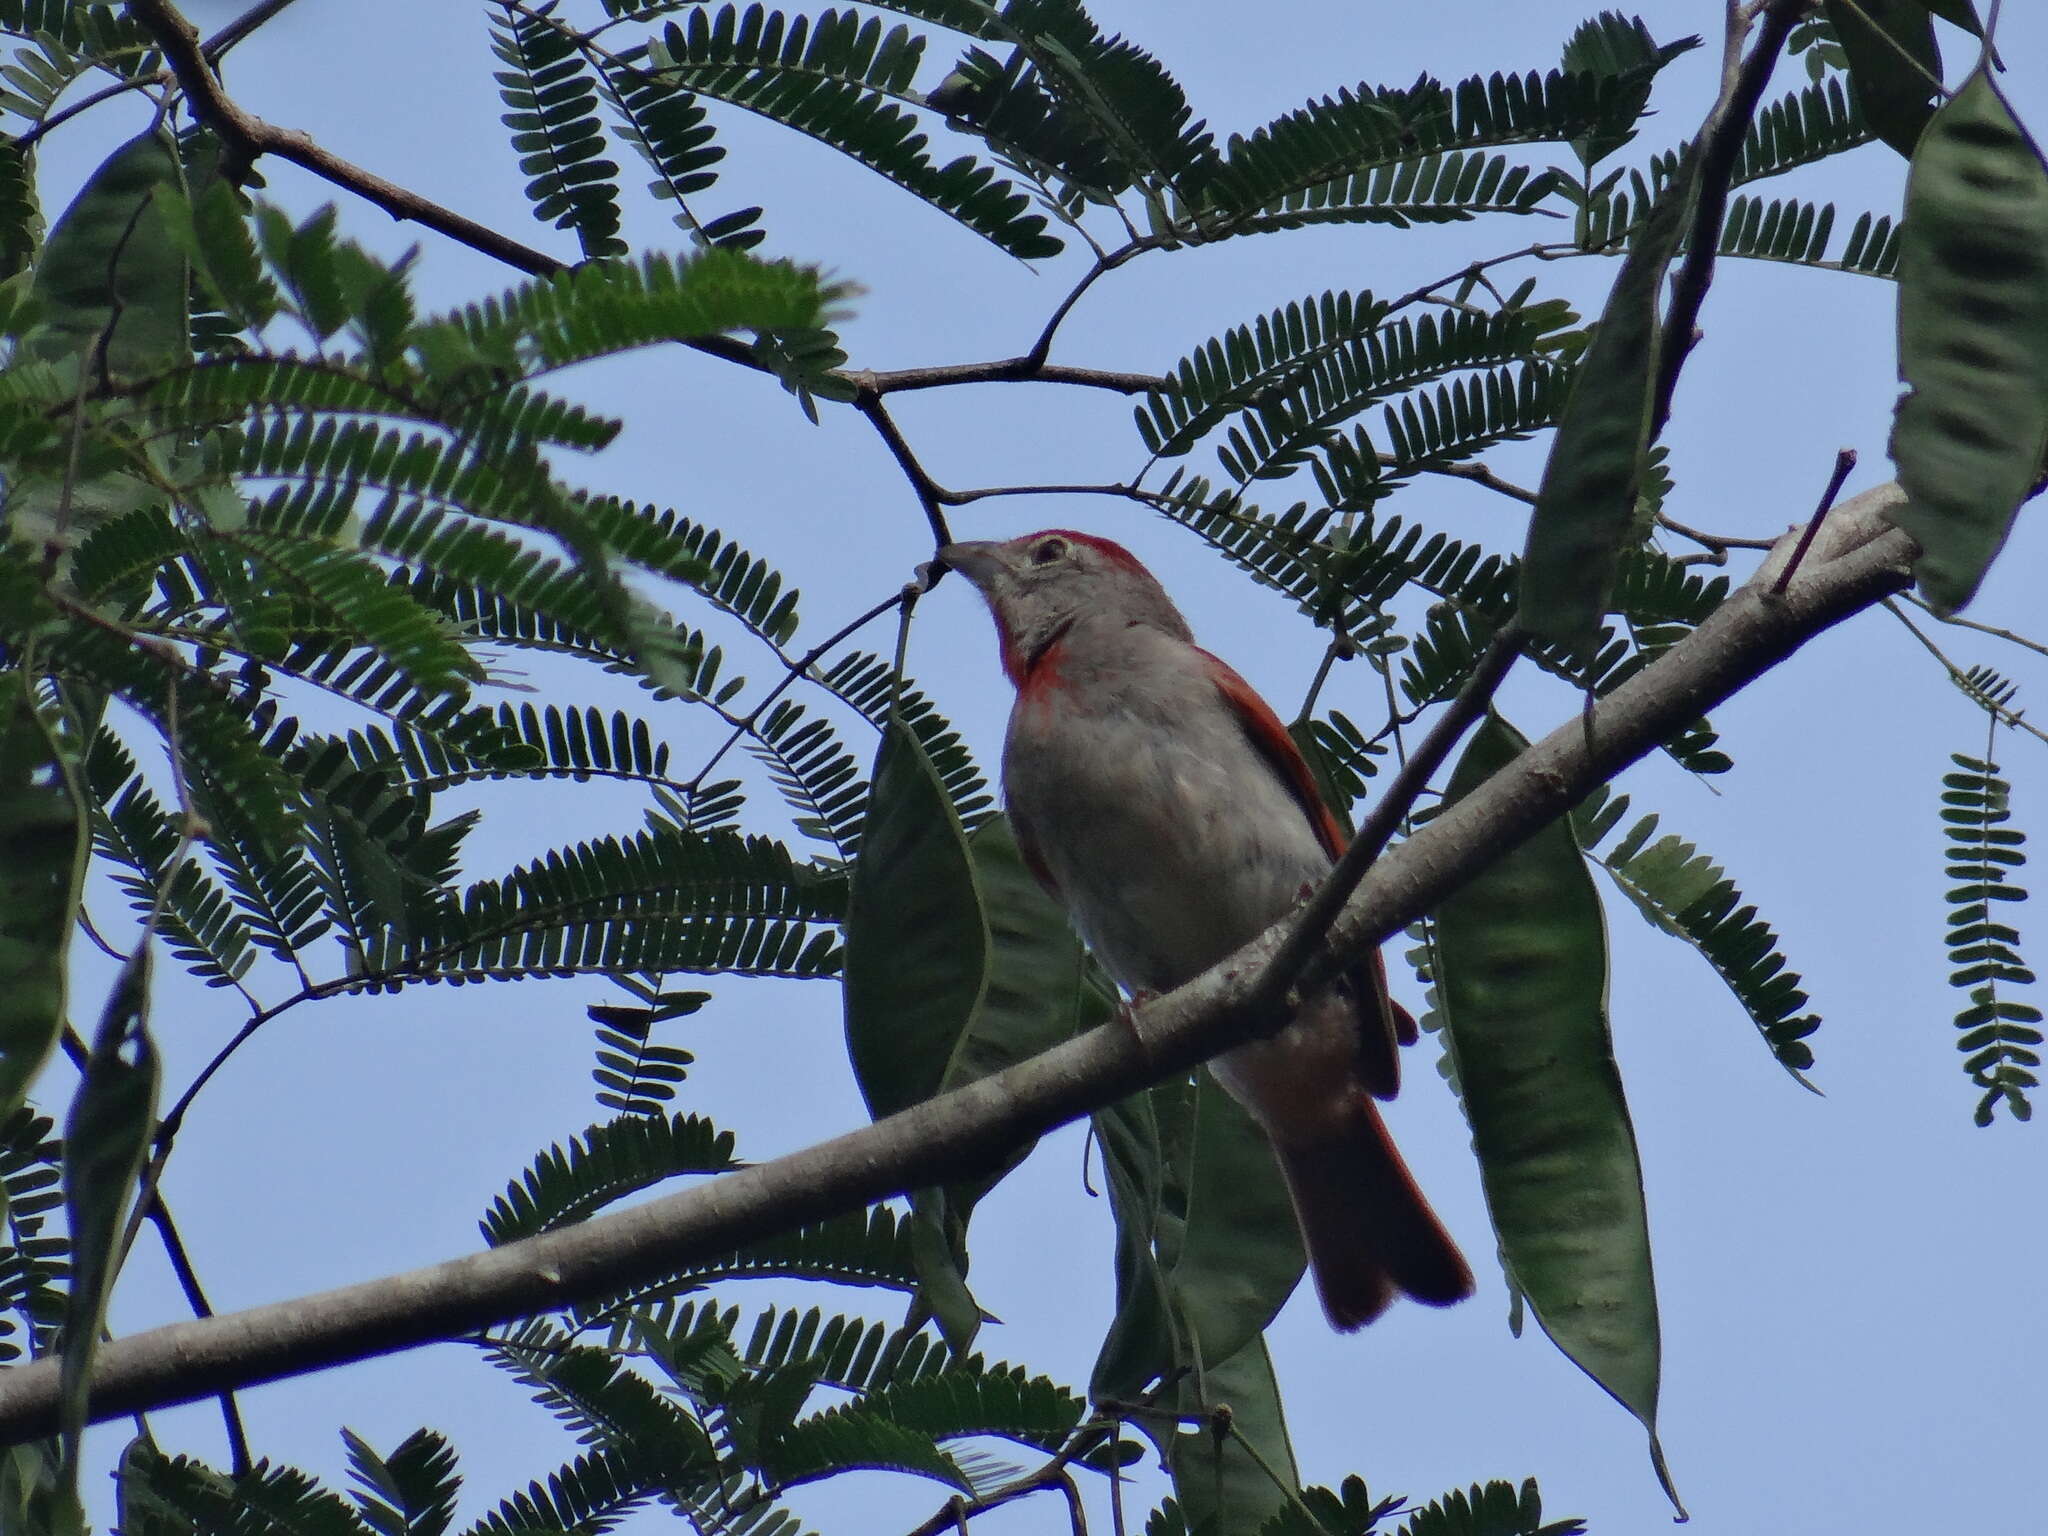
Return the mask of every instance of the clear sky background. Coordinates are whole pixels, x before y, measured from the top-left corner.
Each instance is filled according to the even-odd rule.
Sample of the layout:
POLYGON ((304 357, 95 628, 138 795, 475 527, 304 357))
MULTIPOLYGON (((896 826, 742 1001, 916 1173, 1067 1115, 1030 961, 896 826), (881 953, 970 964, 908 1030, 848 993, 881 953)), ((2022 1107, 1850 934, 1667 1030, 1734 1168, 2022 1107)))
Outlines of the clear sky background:
MULTIPOLYGON (((2048 1127, 1976 1129, 1950 1023, 1937 793, 1950 751, 1982 752, 1984 722, 1897 623, 1876 613, 1837 631, 1714 717, 1737 768, 1710 786, 1649 762, 1623 785, 1720 860, 1776 927, 1822 1014, 1814 1098, 1782 1073, 1705 965, 1612 899, 1614 1032, 1642 1146, 1666 1342, 1662 1438, 1700 1532, 1862 1536, 1914 1527, 2023 1530, 2037 1523, 2048 1338, 2038 1298, 2048 1127)), ((217 1306, 226 1311, 437 1260, 477 1246, 475 1219, 535 1151, 593 1119, 585 1005, 614 995, 593 980, 328 1003, 280 1019, 207 1090, 172 1159, 166 1190, 217 1306)), ((1552 1516, 1584 1515, 1601 1534, 1654 1530, 1670 1519, 1633 1422, 1537 1334, 1513 1341, 1466 1133, 1422 1047, 1393 1120, 1421 1180, 1482 1273, 1478 1299, 1446 1313, 1406 1305, 1358 1337, 1335 1338, 1303 1293, 1271 1333, 1304 1477, 1424 1497, 1480 1478, 1538 1476, 1552 1516)), ((628 423, 614 449, 566 472, 714 523, 776 562, 804 588, 807 640, 890 592, 930 550, 922 515, 873 433, 844 409, 809 427, 776 384, 668 347, 576 371, 562 387, 628 423)), ((1725 262, 1676 408, 1671 513, 1696 527, 1768 535, 1807 515, 1840 445, 1863 454, 1850 490, 1881 481, 1895 381, 1890 285, 1869 279, 1725 262)), ((564 257, 574 245, 531 221, 503 129, 480 6, 412 0, 304 0, 231 57, 227 84, 243 106, 448 205, 564 257)), ((715 207, 764 203, 772 253, 819 261, 866 289, 844 334, 855 366, 894 367, 1018 353, 1084 265, 1077 254, 1028 270, 829 151, 724 110, 732 151, 715 207)), ((1579 5, 1098 0, 1097 17, 1161 54, 1217 129, 1243 129, 1339 86, 1553 66, 1579 5)), ((1145 259, 1095 288, 1062 330, 1059 361, 1156 370, 1227 325, 1333 286, 1393 292, 1550 231, 1504 221, 1405 235, 1363 226, 1145 259)), ((554 1422, 465 1345, 445 1345, 243 1394, 256 1450, 343 1482, 342 1424, 386 1450, 422 1422, 452 1434, 466 1475, 465 1519, 573 1450, 554 1422)), ((1083 1384, 1110 1310, 1109 1212, 1081 1190, 1081 1136, 1053 1135, 976 1219, 974 1284, 996 1315, 982 1349, 1083 1384)), ((841 1044, 836 987, 718 982, 715 1003, 668 1034, 700 1056, 682 1106, 714 1112, 759 1160, 861 1123, 841 1044)), ((1126 401, 1103 394, 1010 385, 899 398, 897 418, 947 486, 1116 480, 1141 459, 1126 401)), ((1162 575, 1204 640, 1291 714, 1322 650, 1316 633, 1182 532, 1124 502, 996 500, 955 513, 959 536, 1001 536, 1062 523, 1122 538, 1162 575)), ((912 669, 993 770, 1008 704, 985 614, 964 583, 947 582, 919 608, 912 669)), ((392 256, 417 241, 422 306, 452 305, 510 285, 514 274, 268 160, 269 195, 300 212, 334 199, 352 236, 392 256)), ((466 849, 470 874, 493 873, 549 843, 638 825, 639 798, 597 783, 508 796, 466 849)), ((1660 84, 1648 140, 1659 147, 1693 131, 1712 93, 1721 7, 1690 0, 1639 7, 1655 36, 1708 35, 1660 84)), ((938 1486, 875 1476, 794 1501, 826 1533, 904 1531, 944 1502, 938 1486)), ((155 1018, 174 1093, 241 1022, 221 994, 167 983, 155 1018)), ((1422 482, 1395 509, 1504 551, 1521 544, 1520 509, 1458 483, 1422 482)), ((1861 208, 1895 212, 1904 162, 1874 148, 1767 188, 1773 196, 1833 187, 1843 230, 1861 208)), ((2039 513, 2011 546, 1972 616, 2041 632, 2039 513)), ((2038 6, 2011 6, 2001 40, 2021 114, 2048 126, 2048 26, 2038 6)), ((44 152, 47 203, 137 123, 113 110, 59 133, 44 152)), ((116 1301, 118 1331, 174 1319, 183 1305, 146 1240, 116 1301)), ((2048 778, 2037 743, 2002 741, 2020 825, 2048 828, 2048 778)), ((1538 680, 1517 680, 1504 707, 1533 736, 1569 717, 1576 699, 1538 680)), ((217 1413, 207 1404, 155 1417, 163 1441, 224 1463, 217 1413)), ((1595 313, 1614 267, 1590 259, 1535 269, 1545 288, 1595 313)), ((897 1298, 776 1283, 735 1294, 898 1316, 897 1298)), ((1958 632, 1952 652, 2048 687, 2039 660, 1958 632)), ((685 763, 718 739, 708 719, 671 705, 660 718, 685 763)), ((1376 681, 1362 666, 1339 673, 1324 702, 1375 719, 1376 681)), ((1029 1503, 975 1523, 997 1535, 1053 1529, 1057 1508, 1029 1503)), ((631 205, 627 235, 642 247, 681 247, 656 207, 631 205)), ((1533 484, 1541 444, 1488 459, 1533 484)), ((189 12, 208 31, 241 7, 205 0, 189 12)), ((116 1424, 95 1432, 102 1459, 126 1439, 116 1424)), ((2037 958, 2048 933, 2017 910, 2037 958)), ((756 654, 733 670, 773 680, 756 654)))

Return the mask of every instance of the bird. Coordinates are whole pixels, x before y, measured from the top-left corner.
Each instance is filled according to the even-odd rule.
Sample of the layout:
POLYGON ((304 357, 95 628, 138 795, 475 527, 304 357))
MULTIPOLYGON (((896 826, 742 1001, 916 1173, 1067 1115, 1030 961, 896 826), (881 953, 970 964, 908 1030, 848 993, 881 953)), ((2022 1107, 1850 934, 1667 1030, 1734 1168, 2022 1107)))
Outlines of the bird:
MULTIPOLYGON (((1234 669, 1201 647, 1163 587, 1131 551, 1106 538, 1059 528, 1007 540, 948 542, 936 558, 976 586, 996 621, 1002 666, 1016 692, 1002 760, 1006 808, 1024 861, 1113 979, 1135 999, 1174 990, 1288 914, 1327 873, 1345 843, 1340 826, 1320 795, 1308 764, 1272 709, 1234 669)), ((1414 1021, 1391 1000, 1377 951, 1270 1036, 1229 1049, 1208 1068, 1265 1132, 1285 1180, 1321 1304, 1332 1327, 1347 1332, 1378 1318, 1400 1293, 1442 1307, 1472 1294, 1473 1274, 1396 1150, 1374 1100, 1393 1097, 1399 1082, 1398 1045, 1415 1039, 1414 1021)))

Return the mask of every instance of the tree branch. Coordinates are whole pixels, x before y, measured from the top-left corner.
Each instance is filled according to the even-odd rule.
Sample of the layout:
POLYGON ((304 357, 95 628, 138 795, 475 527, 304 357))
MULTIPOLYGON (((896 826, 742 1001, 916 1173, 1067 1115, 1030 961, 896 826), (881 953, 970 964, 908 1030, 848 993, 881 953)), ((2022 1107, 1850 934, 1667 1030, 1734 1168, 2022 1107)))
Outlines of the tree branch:
POLYGON ((847 371, 842 374, 862 390, 877 395, 977 383, 1006 382, 1042 382, 1104 389, 1127 395, 1168 388, 1168 381, 1156 375, 1051 364, 1027 355, 983 363, 942 365, 882 371, 847 371))
POLYGON ((1649 435, 1653 443, 1663 430, 1682 367, 1695 344, 1697 319, 1711 284, 1733 171, 1757 105, 1795 23, 1810 6, 1810 0, 1766 0, 1760 34, 1749 55, 1738 64, 1740 31, 1749 25, 1746 15, 1737 20, 1733 6, 1723 90, 1700 132, 1695 183, 1698 189, 1687 237, 1686 257, 1672 281, 1672 296, 1664 323, 1649 435))
MULTIPOLYGON (((736 1246, 943 1180, 1244 1040, 1267 1022, 1248 1007, 1259 979, 1293 923, 1292 917, 1194 980, 1142 1009, 1142 1031, 1115 1021, 1009 1069, 832 1140, 572 1227, 421 1269, 199 1322, 182 1322, 103 1345, 93 1373, 90 1416, 100 1420, 424 1344, 595 1297, 736 1246)), ((1686 638, 1583 715, 1575 717, 1377 862, 1329 932, 1330 955, 1355 962, 1681 728, 1790 656, 1813 636, 1905 587, 1913 541, 1860 517, 1899 495, 1889 486, 1846 503, 1783 596, 1768 592, 1772 562, 1686 638)), ((51 1434, 57 1421, 58 1363, 50 1359, 0 1371, 0 1444, 51 1434)))
POLYGON ((1465 731, 1486 712, 1493 696, 1527 643, 1525 632, 1512 623, 1497 632, 1461 690, 1380 795, 1328 877, 1285 934, 1252 995, 1252 1007, 1260 1014, 1294 994, 1309 994, 1343 968, 1329 965, 1319 950, 1334 921, 1465 731))

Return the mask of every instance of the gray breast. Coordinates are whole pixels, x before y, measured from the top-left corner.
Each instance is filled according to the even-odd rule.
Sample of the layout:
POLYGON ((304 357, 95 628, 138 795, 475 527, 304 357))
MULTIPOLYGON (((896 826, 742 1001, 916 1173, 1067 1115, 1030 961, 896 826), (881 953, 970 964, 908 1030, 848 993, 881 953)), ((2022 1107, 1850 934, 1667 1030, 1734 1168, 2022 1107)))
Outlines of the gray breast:
POLYGON ((1293 904, 1303 883, 1319 878, 1329 863, 1303 810, 1227 708, 1194 649, 1151 632, 1128 631, 1128 644, 1061 658, 1076 684, 1020 701, 1006 754, 1005 779, 1011 807, 1029 825, 1081 935, 1120 983, 1132 990, 1163 991, 1179 984, 1259 933, 1293 904), (1020 754, 1020 735, 1046 749, 1020 754), (1134 667, 1147 681, 1142 689, 1132 683, 1134 667))

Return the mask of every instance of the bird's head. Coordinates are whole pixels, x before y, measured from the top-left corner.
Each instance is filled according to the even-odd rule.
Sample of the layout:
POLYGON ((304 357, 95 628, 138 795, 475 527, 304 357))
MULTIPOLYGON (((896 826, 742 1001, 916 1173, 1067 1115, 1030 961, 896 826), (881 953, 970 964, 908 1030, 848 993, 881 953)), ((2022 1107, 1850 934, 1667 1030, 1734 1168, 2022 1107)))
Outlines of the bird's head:
POLYGON ((1187 624, 1155 578, 1129 550, 1108 539, 1064 529, 1049 529, 1006 541, 973 541, 948 544, 938 551, 939 560, 971 581, 985 598, 1000 631, 1004 669, 1020 687, 1036 663, 1079 622, 1105 619, 1125 625, 1149 625, 1185 641, 1191 637, 1187 624))

